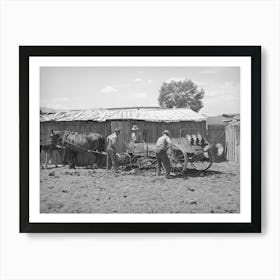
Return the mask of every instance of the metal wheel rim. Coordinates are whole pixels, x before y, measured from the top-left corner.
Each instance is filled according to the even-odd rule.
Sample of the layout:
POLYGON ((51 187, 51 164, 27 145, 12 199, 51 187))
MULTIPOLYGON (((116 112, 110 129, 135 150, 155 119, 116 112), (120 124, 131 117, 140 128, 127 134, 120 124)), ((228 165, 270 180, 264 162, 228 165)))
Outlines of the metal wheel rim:
POLYGON ((182 174, 186 171, 187 167, 188 160, 187 159, 186 154, 185 154, 180 150, 173 150, 172 153, 172 160, 171 169, 173 173, 178 173, 182 174), (179 156, 177 155, 176 157, 175 153, 179 153, 178 152, 182 154, 179 156), (175 166, 174 167, 174 162, 177 165, 175 166))
POLYGON ((198 170, 199 171, 205 171, 207 170, 212 166, 213 162, 213 155, 211 154, 209 154, 209 160, 202 161, 198 160, 195 160, 192 162, 191 163, 194 169, 198 170))

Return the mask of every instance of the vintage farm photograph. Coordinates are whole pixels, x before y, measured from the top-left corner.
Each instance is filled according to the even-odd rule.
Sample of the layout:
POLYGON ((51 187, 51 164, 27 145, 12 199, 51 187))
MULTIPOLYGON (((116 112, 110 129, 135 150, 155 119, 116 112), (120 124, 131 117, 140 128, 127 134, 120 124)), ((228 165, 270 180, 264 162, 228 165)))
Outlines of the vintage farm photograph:
POLYGON ((137 66, 69 67, 45 66, 40 68, 40 213, 106 213, 110 214, 127 213, 240 213, 240 67, 164 66, 137 66))

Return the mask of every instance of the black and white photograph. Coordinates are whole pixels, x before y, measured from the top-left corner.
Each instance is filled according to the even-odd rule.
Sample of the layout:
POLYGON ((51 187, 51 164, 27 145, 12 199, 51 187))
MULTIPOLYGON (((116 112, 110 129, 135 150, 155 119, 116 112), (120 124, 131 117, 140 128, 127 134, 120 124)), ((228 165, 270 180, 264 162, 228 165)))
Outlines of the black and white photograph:
POLYGON ((40 213, 240 213, 240 167, 239 163, 240 145, 240 67, 153 67, 40 67, 40 159, 41 163, 40 176, 40 213))
POLYGON ((23 47, 19 48, 21 53, 21 96, 29 95, 29 108, 26 107, 26 99, 22 98, 21 143, 22 160, 30 158, 29 166, 22 164, 21 212, 23 224, 41 225, 40 230, 57 231, 72 224, 76 231, 128 231, 135 232, 155 231, 159 232, 172 231, 259 231, 259 196, 258 176, 254 175, 258 166, 251 165, 260 155, 258 120, 259 92, 259 47, 81 47, 23 47), (25 177, 24 168, 29 168, 29 178, 25 177), (255 125, 251 126, 253 118, 255 125))
POLYGON ((61 280, 153 280, 280 280, 279 260, 280 224, 280 147, 278 143, 280 136, 280 59, 280 1, 276 0, 213 0, 89 1, 67 0, 59 1, 1 0, 0 8, 0 208, 0 279, 61 280))

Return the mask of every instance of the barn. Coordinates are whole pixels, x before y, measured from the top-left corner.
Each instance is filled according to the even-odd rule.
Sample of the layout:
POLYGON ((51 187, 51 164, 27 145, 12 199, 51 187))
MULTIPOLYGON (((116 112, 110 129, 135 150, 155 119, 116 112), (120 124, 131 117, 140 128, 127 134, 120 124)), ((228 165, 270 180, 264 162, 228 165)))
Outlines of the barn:
MULTIPOLYGON (((106 109, 84 110, 75 110, 63 112, 45 113, 40 113, 40 138, 42 144, 47 143, 52 129, 61 131, 68 130, 79 133, 96 132, 106 137, 117 127, 121 129, 119 145, 117 148, 120 153, 126 151, 126 145, 130 140, 132 126, 137 125, 142 133, 145 142, 156 142, 157 138, 161 136, 163 130, 168 129, 172 138, 178 138, 190 134, 199 134, 206 136, 206 117, 188 108, 172 109, 163 109, 155 107, 134 107, 130 108, 118 108, 106 109)), ((81 165, 88 163, 88 159, 85 153, 79 160, 81 165)))

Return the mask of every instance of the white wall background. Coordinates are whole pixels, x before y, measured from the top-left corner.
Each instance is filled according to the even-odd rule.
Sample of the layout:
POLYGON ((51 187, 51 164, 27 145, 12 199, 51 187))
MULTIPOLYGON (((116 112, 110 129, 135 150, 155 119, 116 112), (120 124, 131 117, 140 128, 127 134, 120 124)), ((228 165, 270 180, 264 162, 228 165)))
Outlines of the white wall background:
POLYGON ((56 1, 13 1, 2 0, 0 4, 1 74, 1 137, 0 242, 0 279, 209 279, 280 279, 280 231, 279 190, 280 186, 279 151, 279 102, 280 2, 276 0, 252 1, 144 1, 56 1), (103 45, 262 45, 263 49, 262 85, 263 165, 263 234, 147 234, 143 235, 137 234, 18 234, 19 229, 18 118, 18 45, 103 45))

